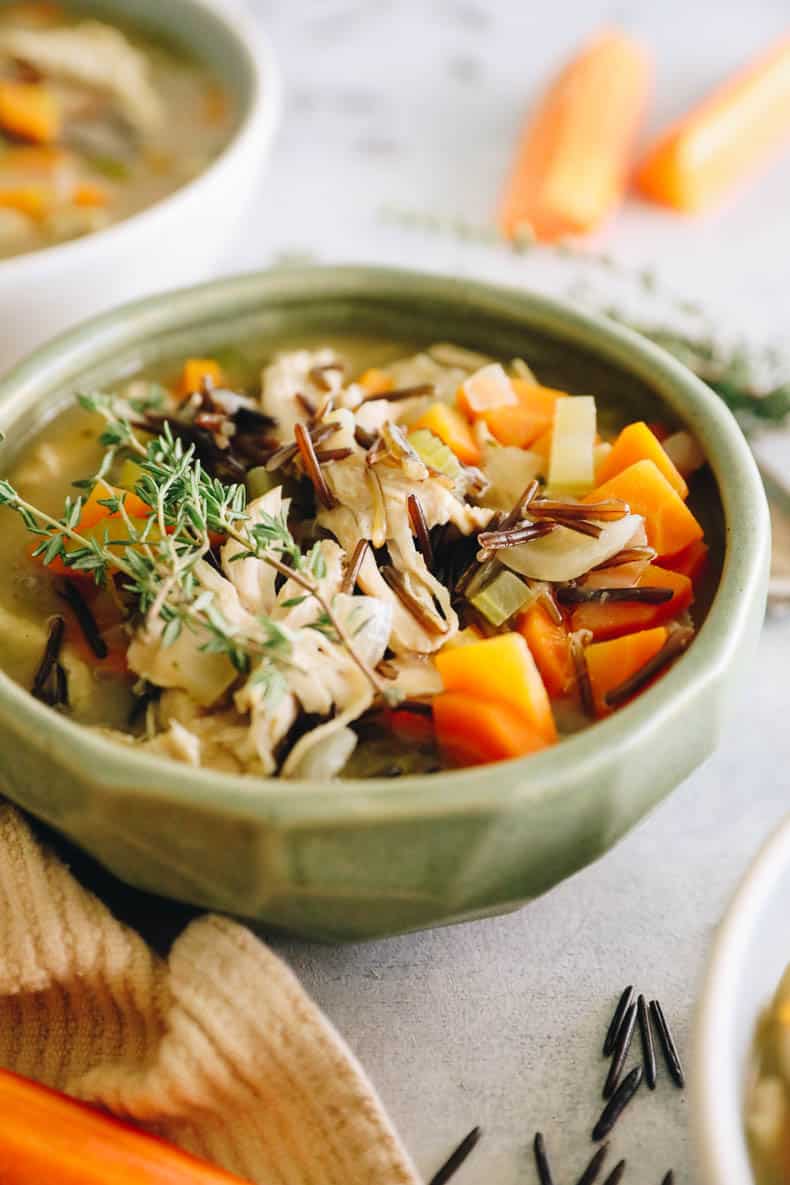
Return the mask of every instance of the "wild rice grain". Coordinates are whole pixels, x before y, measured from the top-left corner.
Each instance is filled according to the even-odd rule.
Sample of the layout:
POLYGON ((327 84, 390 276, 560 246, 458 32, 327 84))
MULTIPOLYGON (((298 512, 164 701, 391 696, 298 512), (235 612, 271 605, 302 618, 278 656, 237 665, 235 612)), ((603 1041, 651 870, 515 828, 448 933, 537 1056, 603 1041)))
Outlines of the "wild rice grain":
POLYGON ((637 1007, 646 1084, 650 1090, 654 1090, 656 1086, 656 1064, 654 1042, 646 1003, 644 995, 640 994, 638 998, 637 1007))
POLYGON ((633 992, 633 985, 629 985, 622 992, 608 1027, 603 1047, 603 1054, 606 1058, 612 1054, 623 1018, 632 1000, 633 992))
POLYGON ((615 1166, 602 1185, 618 1185, 622 1178, 626 1167, 626 1162, 624 1158, 615 1165, 615 1166))
POLYGON ((359 540, 355 547, 352 557, 342 583, 340 591, 348 595, 352 595, 356 586, 360 571, 370 548, 370 544, 368 540, 363 538, 359 540))
POLYGON ((431 569, 433 562, 433 552, 429 533, 422 505, 416 494, 408 494, 407 503, 408 515, 412 530, 418 542, 423 559, 427 567, 431 569))
POLYGON ((375 400, 383 400, 391 402, 403 400, 410 398, 433 395, 435 389, 433 384, 429 383, 424 383, 383 392, 368 396, 366 396, 364 402, 375 400))
POLYGON ((605 1144, 597 1150, 579 1179, 576 1185, 592 1185, 597 1180, 608 1151, 608 1144, 605 1144))
POLYGON ((75 583, 67 580, 55 591, 69 605, 90 648, 96 657, 101 660, 107 658, 109 651, 108 647, 100 632, 92 612, 75 583))
POLYGON ((447 1160, 429 1181, 427 1185, 445 1185, 457 1172, 477 1145, 482 1135, 482 1130, 479 1126, 472 1129, 447 1160))
POLYGON ((683 1088, 685 1081, 682 1066, 674 1040, 661 1005, 657 1000, 652 1000, 649 1006, 651 1018, 662 1048, 669 1073, 673 1080, 679 1088, 683 1088))
POLYGON ((31 693, 39 699, 59 659, 65 631, 65 621, 61 616, 56 616, 51 619, 47 640, 41 660, 34 677, 31 693))
POLYGON ((612 1056, 612 1063, 603 1088, 603 1096, 606 1100, 612 1096, 618 1084, 621 1072, 629 1051, 635 1026, 637 1010, 637 1003, 631 1003, 625 1014, 617 1036, 612 1056))
POLYGON ((631 588, 616 587, 610 588, 585 588, 573 585, 565 585, 557 588, 557 597, 561 604, 572 605, 598 602, 661 604, 671 601, 675 593, 671 588, 654 586, 639 586, 631 588))
POLYGON ((592 1139, 597 1142, 608 1136, 620 1116, 637 1091, 642 1081, 642 1066, 637 1066, 629 1073, 609 1100, 592 1132, 592 1139))
POLYGON ((313 440, 303 424, 298 421, 294 428, 295 441, 307 475, 312 483, 317 497, 326 509, 332 510, 336 505, 335 499, 328 485, 317 458, 313 440))
POLYGON ((534 1139, 534 1152, 536 1167, 540 1185, 554 1185, 552 1174, 549 1164, 543 1135, 541 1132, 537 1132, 534 1139))

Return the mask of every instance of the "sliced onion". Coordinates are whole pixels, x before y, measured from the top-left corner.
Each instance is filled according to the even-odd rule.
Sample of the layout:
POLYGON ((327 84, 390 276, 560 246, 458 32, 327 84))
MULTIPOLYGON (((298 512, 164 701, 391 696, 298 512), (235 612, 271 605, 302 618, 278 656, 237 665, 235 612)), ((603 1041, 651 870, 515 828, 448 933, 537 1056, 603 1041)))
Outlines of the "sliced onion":
POLYGON ((374 597, 339 594, 334 598, 334 610, 353 640, 355 652, 373 668, 381 661, 388 646, 392 629, 392 605, 374 597))
POLYGON ((289 778, 325 782, 335 778, 346 764, 356 746, 357 735, 349 727, 340 727, 333 731, 327 731, 311 745, 305 747, 298 760, 288 763, 287 773, 282 771, 289 778))
POLYGON ((603 526, 599 538, 591 538, 560 526, 544 537, 515 547, 499 550, 495 556, 501 563, 512 570, 530 578, 552 582, 563 582, 576 579, 613 556, 627 545, 641 523, 640 516, 628 515, 621 519, 603 526))
POLYGON ((541 455, 524 449, 496 444, 492 444, 485 448, 482 469, 490 485, 480 500, 484 506, 509 511, 532 480, 545 470, 545 460, 541 455))

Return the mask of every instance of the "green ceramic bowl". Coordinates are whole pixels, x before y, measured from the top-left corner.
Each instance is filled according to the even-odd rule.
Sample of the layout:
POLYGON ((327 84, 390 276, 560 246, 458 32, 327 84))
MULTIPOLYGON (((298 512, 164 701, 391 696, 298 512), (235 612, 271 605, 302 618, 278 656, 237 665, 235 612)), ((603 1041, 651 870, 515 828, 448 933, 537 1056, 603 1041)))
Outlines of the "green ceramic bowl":
POLYGON ((697 435, 707 449, 712 475, 706 498, 710 535, 719 534, 724 569, 707 617, 695 643, 669 674, 631 706, 556 747, 525 759, 455 773, 327 785, 254 781, 189 768, 129 752, 61 718, 0 674, 0 780, 9 797, 71 837, 123 879, 137 886, 207 907, 241 914, 304 936, 355 940, 515 909, 598 857, 712 752, 727 720, 727 704, 743 683, 763 617, 769 554, 768 509, 754 463, 737 424, 721 402, 683 367, 633 333, 542 297, 449 279, 379 269, 343 268, 287 271, 231 279, 133 304, 90 323, 35 354, 0 384, 0 427, 7 437, 0 453, 0 472, 29 433, 76 387, 102 384, 158 359, 211 350, 234 339, 274 340, 303 333, 372 332, 412 340, 449 340, 504 356, 523 354, 535 362, 543 380, 601 394, 648 411, 665 405, 697 435))

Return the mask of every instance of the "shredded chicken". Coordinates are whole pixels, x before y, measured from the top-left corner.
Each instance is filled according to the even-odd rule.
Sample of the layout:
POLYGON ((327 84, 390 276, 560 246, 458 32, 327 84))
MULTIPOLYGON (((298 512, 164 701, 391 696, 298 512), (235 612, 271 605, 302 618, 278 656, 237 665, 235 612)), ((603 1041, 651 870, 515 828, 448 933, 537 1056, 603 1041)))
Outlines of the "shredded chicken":
POLYGON ((0 54, 27 62, 51 77, 85 85, 114 99, 123 115, 134 130, 143 136, 149 136, 158 128, 163 116, 159 99, 149 79, 146 59, 119 30, 102 22, 90 20, 72 27, 49 29, 7 28, 0 33, 0 54))
POLYGON ((309 405, 318 407, 328 392, 339 392, 343 384, 342 369, 326 369, 338 361, 336 353, 327 347, 315 351, 299 350, 278 355, 262 372, 261 406, 263 411, 277 422, 276 435, 280 441, 289 442, 293 440, 295 424, 309 420, 309 414, 304 403, 295 397, 300 394, 309 405), (315 381, 320 373, 323 386, 315 381))
MULTIPOLYGON (((388 585, 372 556, 368 554, 360 571, 358 582, 363 591, 391 606, 393 617, 391 648, 397 653, 437 651, 458 630, 458 621, 445 586, 429 572, 413 541, 406 505, 409 494, 417 492, 422 506, 428 528, 452 522, 465 534, 481 529, 491 521, 493 510, 466 505, 439 481, 430 477, 419 483, 407 478, 400 467, 381 465, 375 470, 383 496, 386 521, 384 537, 393 564, 401 574, 409 590, 430 614, 435 614, 437 602, 447 629, 438 632, 426 629, 388 585)), ((375 508, 367 464, 363 456, 353 456, 332 466, 326 475, 339 505, 331 510, 321 509, 317 522, 333 534, 347 555, 351 555, 360 539, 375 540, 375 508)))
MULTIPOLYGON (((226 655, 213 653, 203 648, 206 639, 185 626, 178 638, 168 646, 163 643, 163 624, 158 620, 153 623, 148 622, 138 631, 129 647, 127 659, 131 670, 157 687, 182 689, 190 694, 197 704, 207 708, 216 703, 232 685, 237 673, 226 655)), ((250 633, 260 632, 255 618, 242 606, 235 587, 208 564, 201 560, 195 567, 195 575, 200 585, 214 593, 216 604, 226 621, 233 627, 244 628, 250 633)))

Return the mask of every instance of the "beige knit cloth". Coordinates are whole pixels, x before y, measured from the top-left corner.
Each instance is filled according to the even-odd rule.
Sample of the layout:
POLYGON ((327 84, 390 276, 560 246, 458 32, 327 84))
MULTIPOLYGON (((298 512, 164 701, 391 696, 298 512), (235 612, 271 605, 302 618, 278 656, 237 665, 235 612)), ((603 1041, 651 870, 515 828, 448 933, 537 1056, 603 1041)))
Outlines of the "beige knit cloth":
POLYGON ((119 924, 99 901, 79 885, 54 855, 39 845, 16 810, 0 805, 0 1065, 132 1118, 192 1152, 260 1185, 416 1185, 418 1178, 365 1074, 346 1045, 302 990, 289 969, 245 928, 214 915, 195 920, 176 941, 167 964, 155 956, 136 933, 119 924))

